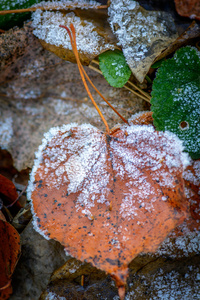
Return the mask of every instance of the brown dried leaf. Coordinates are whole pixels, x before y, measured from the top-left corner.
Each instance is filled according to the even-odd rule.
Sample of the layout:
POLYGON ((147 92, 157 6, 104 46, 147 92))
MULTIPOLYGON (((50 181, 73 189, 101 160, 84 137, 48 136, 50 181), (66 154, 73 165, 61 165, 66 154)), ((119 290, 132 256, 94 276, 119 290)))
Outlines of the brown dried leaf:
POLYGON ((138 2, 134 1, 118 0, 112 0, 108 10, 111 27, 119 42, 119 44, 122 48, 124 55, 129 66, 134 75, 138 80, 139 82, 143 82, 145 77, 148 72, 150 67, 157 56, 177 38, 177 34, 174 22, 170 14, 164 12, 154 11, 148 11, 141 7, 138 2))
POLYGON ((194 44, 194 41, 198 40, 200 36, 200 27, 194 20, 192 23, 179 37, 163 51, 162 52, 155 60, 154 62, 162 59, 169 55, 181 47, 182 47, 189 44, 194 44))
POLYGON ((110 274, 116 281, 119 291, 119 295, 123 298, 126 279, 128 275, 128 263, 141 252, 151 252, 156 250, 159 245, 170 231, 184 220, 187 215, 187 205, 185 201, 182 174, 183 169, 181 149, 179 141, 168 133, 156 132, 152 126, 123 126, 109 135, 102 132, 90 125, 77 126, 73 124, 51 129, 39 150, 32 173, 28 194, 32 201, 34 217, 34 223, 37 230, 46 237, 58 240, 65 246, 69 254, 82 261, 86 261, 110 274))

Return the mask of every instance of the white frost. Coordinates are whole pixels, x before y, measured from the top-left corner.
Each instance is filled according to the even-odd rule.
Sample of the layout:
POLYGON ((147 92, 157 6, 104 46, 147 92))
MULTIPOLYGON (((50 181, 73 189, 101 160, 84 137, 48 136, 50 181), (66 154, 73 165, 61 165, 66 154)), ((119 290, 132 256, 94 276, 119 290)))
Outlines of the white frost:
POLYGON ((63 48, 72 50, 70 39, 67 32, 65 28, 60 28, 59 25, 63 25, 69 27, 72 22, 74 26, 76 33, 76 38, 78 52, 79 51, 90 54, 98 55, 102 50, 113 49, 113 45, 106 43, 103 37, 102 37, 97 33, 95 25, 93 23, 86 20, 83 21, 80 17, 76 16, 73 12, 68 13, 65 15, 57 10, 56 12, 46 11, 44 12, 38 9, 32 16, 32 27, 34 28, 33 32, 35 36, 44 41, 52 45, 58 46, 62 46, 63 48))
MULTIPOLYGON (((140 62, 144 60, 147 56, 151 56, 153 53, 154 44, 162 43, 161 40, 163 41, 169 39, 168 35, 169 35, 168 31, 170 27, 174 26, 170 16, 168 18, 168 22, 164 21, 162 12, 154 11, 147 12, 140 7, 138 1, 126 0, 111 0, 111 3, 108 9, 109 19, 111 28, 113 32, 117 37, 118 41, 118 45, 122 47, 123 52, 128 64, 132 71, 137 68, 140 62)), ((137 71, 135 74, 137 78, 137 71)))
POLYGON ((126 138, 122 140, 111 139, 108 150, 104 135, 96 128, 87 124, 79 126, 72 124, 53 128, 46 134, 44 139, 36 154, 36 158, 31 175, 27 193, 30 200, 35 185, 34 183, 36 171, 49 189, 67 189, 68 194, 80 192, 77 196, 76 203, 76 209, 84 214, 91 215, 91 208, 98 203, 109 205, 108 201, 112 186, 114 189, 114 178, 120 182, 126 180, 126 192, 122 191, 120 196, 122 199, 120 211, 123 218, 134 218, 138 213, 138 203, 148 211, 153 211, 156 199, 156 195, 160 193, 160 197, 165 201, 168 200, 161 193, 158 187, 163 186, 171 188, 175 188, 176 172, 182 172, 189 162, 186 154, 182 153, 183 149, 182 142, 174 135, 168 132, 155 132, 153 126, 145 126, 125 125, 121 127, 122 132, 126 132, 126 138), (150 170, 151 176, 147 177, 146 170, 150 170), (152 180, 160 184, 156 186, 152 185, 152 180), (74 136, 70 138, 75 126, 76 127, 74 136), (42 160, 45 164, 41 165, 42 160), (150 195, 151 201, 148 200, 150 195))
POLYGON ((10 143, 13 136, 13 121, 12 117, 8 116, 9 117, 3 118, 1 116, 0 123, 0 147, 3 149, 7 149, 10 143))

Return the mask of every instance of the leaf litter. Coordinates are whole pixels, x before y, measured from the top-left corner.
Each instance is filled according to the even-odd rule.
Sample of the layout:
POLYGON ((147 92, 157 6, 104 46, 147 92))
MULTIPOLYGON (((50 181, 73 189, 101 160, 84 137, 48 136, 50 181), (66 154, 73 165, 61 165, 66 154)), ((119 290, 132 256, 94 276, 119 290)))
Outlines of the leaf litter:
MULTIPOLYGON (((70 167, 72 166, 72 167, 74 167, 74 165, 73 162, 70 161, 70 167)), ((61 169, 61 170, 59 170, 58 174, 61 173, 62 176, 62 172, 64 171, 61 169)), ((110 210, 112 210, 112 205, 109 205, 110 210)), ((79 185, 79 182, 78 182, 77 187, 79 185)), ((161 199, 165 201, 166 199, 161 199)), ((77 163, 80 164, 80 162, 77 163)), ((75 168, 76 168, 76 165, 75 165, 75 168)), ((126 134, 125 134, 126 135, 126 134)), ((78 168, 79 169, 79 168, 78 168)), ((69 174, 68 174, 69 175, 69 174)), ((70 177, 70 176, 69 177, 70 177)))
POLYGON ((182 151, 182 144, 175 136, 168 133, 158 133, 150 126, 134 126, 124 125, 112 135, 107 135, 90 125, 83 125, 77 126, 73 124, 54 128, 47 133, 37 153, 28 188, 28 198, 32 200, 32 207, 34 218, 34 226, 44 237, 56 239, 64 245, 68 253, 78 259, 87 261, 111 274, 116 281, 119 289, 125 284, 128 270, 127 264, 141 252, 155 251, 158 246, 172 229, 182 222, 187 215, 187 205, 184 199, 184 189, 182 175, 183 168, 188 162, 187 157, 182 151))
MULTIPOLYGON (((106 121, 94 100, 85 81, 86 77, 96 91, 96 89, 85 72, 80 62, 76 45, 75 27, 71 23, 70 28, 60 25, 67 30, 77 62, 81 77, 90 98, 102 119, 106 128, 105 133, 88 124, 79 125, 71 124, 53 128, 47 133, 37 153, 28 188, 28 198, 32 200, 32 210, 34 218, 34 226, 44 237, 58 240, 66 249, 67 253, 82 261, 86 261, 110 274, 115 279, 120 298, 124 300, 126 280, 128 276, 128 265, 134 257, 143 252, 154 252, 171 230, 184 221, 188 214, 188 205, 184 193, 183 170, 190 163, 187 154, 183 153, 182 142, 175 136, 168 132, 156 132, 152 126, 140 126, 130 125, 123 117, 119 115, 127 124, 110 130, 106 121)), ((113 108, 103 96, 101 97, 113 108)))

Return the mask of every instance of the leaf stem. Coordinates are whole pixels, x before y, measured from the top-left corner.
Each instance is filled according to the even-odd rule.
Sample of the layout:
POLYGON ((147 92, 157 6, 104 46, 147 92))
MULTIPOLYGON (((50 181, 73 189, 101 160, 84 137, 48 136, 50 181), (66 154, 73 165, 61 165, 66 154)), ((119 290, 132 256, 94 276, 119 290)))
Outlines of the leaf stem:
POLYGON ((89 89, 84 76, 84 72, 82 70, 82 66, 79 58, 78 51, 76 45, 76 38, 75 29, 73 25, 74 24, 70 24, 70 26, 71 32, 68 27, 63 25, 59 25, 59 27, 64 28, 66 29, 70 38, 71 44, 72 45, 72 49, 76 58, 77 63, 82 80, 86 90, 92 102, 100 116, 105 125, 106 129, 106 130, 109 134, 110 130, 108 124, 99 108, 94 99, 89 89), (72 31, 72 35, 71 33, 72 31))

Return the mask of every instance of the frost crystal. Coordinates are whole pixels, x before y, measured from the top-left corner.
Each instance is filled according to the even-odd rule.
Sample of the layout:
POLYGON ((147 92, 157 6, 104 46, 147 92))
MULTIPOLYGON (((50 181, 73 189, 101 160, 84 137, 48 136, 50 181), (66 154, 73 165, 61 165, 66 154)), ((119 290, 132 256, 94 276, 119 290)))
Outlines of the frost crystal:
POLYGON ((85 0, 71 1, 61 0, 59 1, 52 1, 50 2, 42 1, 39 3, 32 6, 35 7, 43 7, 49 10, 52 9, 64 9, 68 6, 76 8, 95 8, 102 4, 95 1, 90 0, 90 1, 85 0))
POLYGON ((165 14, 161 12, 149 12, 140 7, 139 3, 135 1, 129 0, 112 0, 109 8, 108 9, 110 24, 113 31, 117 37, 119 42, 118 44, 122 47, 123 52, 129 66, 132 70, 135 76, 142 82, 145 77, 141 75, 137 75, 136 69, 140 66, 143 61, 150 56, 150 61, 148 61, 148 66, 151 63, 158 53, 159 49, 164 48, 169 42, 170 44, 169 37, 174 35, 176 29, 172 28, 169 33, 169 28, 174 27, 171 16, 168 16, 167 19, 165 14), (160 46, 159 48, 158 43, 160 46))
POLYGON ((113 45, 109 44, 105 42, 104 38, 99 35, 96 30, 96 27, 93 23, 86 20, 83 20, 72 12, 65 14, 57 11, 55 12, 47 11, 43 12, 38 9, 32 16, 32 25, 34 29, 33 32, 35 36, 49 44, 57 46, 62 46, 63 48, 72 50, 70 40, 67 32, 65 28, 60 28, 59 25, 63 25, 69 27, 72 22, 74 26, 76 33, 76 38, 78 52, 79 51, 90 54, 98 55, 102 50, 113 49, 113 45))
POLYGON ((10 143, 13 136, 13 121, 12 117, 9 116, 5 118, 0 120, 0 147, 3 149, 7 149, 10 143))

